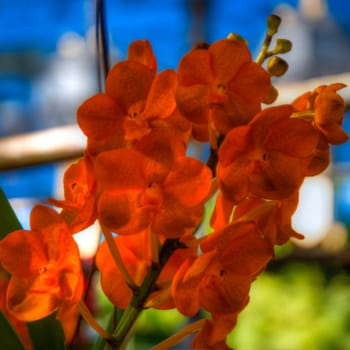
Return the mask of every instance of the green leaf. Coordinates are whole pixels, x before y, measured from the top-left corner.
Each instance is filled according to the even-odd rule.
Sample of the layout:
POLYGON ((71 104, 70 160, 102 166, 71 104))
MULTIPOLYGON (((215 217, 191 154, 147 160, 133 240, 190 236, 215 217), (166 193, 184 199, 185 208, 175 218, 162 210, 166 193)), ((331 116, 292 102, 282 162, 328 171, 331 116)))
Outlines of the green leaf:
POLYGON ((22 228, 22 227, 9 202, 1 188, 0 189, 0 239, 3 239, 7 234, 11 232, 22 228))
MULTIPOLYGON (((65 339, 61 324, 56 319, 54 314, 43 319, 33 322, 28 323, 28 330, 35 350, 62 350, 66 349, 65 343, 65 339)), ((14 211, 4 193, 0 187, 0 239, 2 239, 14 230, 23 229, 14 211)), ((16 347, 17 345, 10 346, 13 343, 9 343, 8 349, 5 345, 3 349, 3 342, 8 336, 11 342, 13 338, 11 333, 7 334, 7 329, 12 329, 12 333, 16 334, 4 316, 0 320, 0 338, 1 350, 6 349, 12 350, 23 349, 23 347, 16 347)))
POLYGON ((1 350, 25 350, 24 346, 20 340, 17 334, 14 330, 11 325, 3 314, 4 313, 0 312, 0 332, 1 346, 1 350))
POLYGON ((28 325, 29 333, 31 337, 34 349, 37 350, 66 350, 65 341, 63 330, 59 321, 57 321, 55 313, 45 318, 34 322, 29 322, 28 325))

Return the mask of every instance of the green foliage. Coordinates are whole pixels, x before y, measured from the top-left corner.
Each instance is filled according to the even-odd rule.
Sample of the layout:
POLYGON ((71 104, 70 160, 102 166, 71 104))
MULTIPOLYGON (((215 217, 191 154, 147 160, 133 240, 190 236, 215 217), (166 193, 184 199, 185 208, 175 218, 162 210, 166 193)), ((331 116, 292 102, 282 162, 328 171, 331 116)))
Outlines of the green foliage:
POLYGON ((0 329, 1 349, 4 350, 25 350, 25 349, 22 343, 14 330, 2 312, 0 312, 0 329))
POLYGON ((326 278, 325 274, 319 266, 311 264, 294 264, 285 267, 279 274, 275 274, 266 272, 255 281, 252 286, 250 303, 239 317, 237 326, 229 338, 229 344, 236 349, 265 350, 298 350, 302 349, 315 350, 341 350, 350 348, 350 336, 348 332, 350 324, 350 310, 349 306, 350 284, 350 276, 342 273, 326 278))

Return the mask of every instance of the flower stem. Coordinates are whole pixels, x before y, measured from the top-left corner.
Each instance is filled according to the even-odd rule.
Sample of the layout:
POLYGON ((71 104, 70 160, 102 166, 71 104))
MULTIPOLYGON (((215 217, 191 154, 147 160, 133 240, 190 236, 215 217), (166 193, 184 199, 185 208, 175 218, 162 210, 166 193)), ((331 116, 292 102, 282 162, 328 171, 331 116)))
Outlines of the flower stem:
POLYGON ((185 327, 181 330, 175 334, 169 337, 157 345, 151 348, 151 350, 166 350, 177 344, 191 334, 199 331, 202 327, 206 320, 205 318, 194 322, 185 327))
POLYGON ((108 344, 105 349, 110 349, 119 350, 123 349, 134 327, 136 321, 138 317, 143 310, 148 297, 155 287, 158 278, 164 266, 172 254, 175 250, 182 247, 181 243, 176 239, 167 239, 162 246, 159 255, 159 264, 152 264, 141 286, 134 291, 133 297, 127 309, 125 310, 121 319, 113 333, 113 344, 108 344))
POLYGON ((126 282, 129 286, 131 289, 135 290, 138 288, 136 284, 126 268, 120 255, 119 250, 113 238, 112 234, 108 229, 104 228, 103 228, 102 232, 103 232, 106 242, 110 250, 111 254, 113 258, 124 278, 126 282))

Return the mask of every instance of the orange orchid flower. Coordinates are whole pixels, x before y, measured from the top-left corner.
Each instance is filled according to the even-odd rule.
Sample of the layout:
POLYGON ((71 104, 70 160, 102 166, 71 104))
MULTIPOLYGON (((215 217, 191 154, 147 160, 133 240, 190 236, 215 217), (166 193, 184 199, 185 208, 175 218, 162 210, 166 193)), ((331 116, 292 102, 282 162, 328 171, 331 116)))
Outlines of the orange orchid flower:
POLYGON ((30 221, 31 231, 21 230, 14 231, 0 241, 0 261, 3 266, 11 275, 7 292, 7 306, 10 313, 19 320, 26 321, 34 321, 45 317, 56 311, 61 314, 63 309, 78 303, 83 291, 83 279, 78 248, 67 225, 60 215, 50 208, 42 205, 37 205, 32 209, 30 221))
MULTIPOLYGON (((337 83, 326 86, 327 85, 320 86, 312 92, 308 92, 299 97, 293 102, 293 106, 300 112, 311 112, 305 115, 305 118, 309 118, 311 114, 313 124, 324 136, 329 143, 334 144, 341 144, 346 142, 349 138, 348 134, 341 127, 344 118, 345 108, 344 99, 336 92, 339 90, 347 86, 341 83, 337 83)), ((300 117, 304 117, 302 113, 300 117)))
POLYGON ((235 128, 227 135, 219 150, 219 160, 217 168, 217 177, 221 190, 228 199, 236 203, 243 199, 249 194, 268 199, 282 199, 289 196, 300 187, 305 176, 311 172, 310 168, 312 161, 314 161, 320 137, 318 132, 307 121, 290 117, 295 109, 289 105, 268 108, 257 114, 249 124, 235 128))
POLYGON ((261 108, 261 103, 268 94, 271 88, 270 78, 267 72, 260 66, 252 61, 251 54, 245 44, 234 40, 225 39, 215 42, 207 48, 195 48, 181 59, 178 69, 178 76, 179 84, 176 94, 176 98, 179 110, 192 122, 200 125, 209 123, 211 127, 223 134, 227 134, 233 127, 248 123, 261 108))
POLYGON ((203 211, 203 202, 209 191, 211 184, 211 174, 210 169, 196 159, 185 156, 176 157, 172 161, 172 153, 168 151, 169 145, 162 148, 156 147, 150 143, 150 149, 144 148, 143 153, 130 149, 120 149, 101 153, 96 159, 96 174, 101 193, 98 202, 98 216, 102 225, 119 234, 134 234, 150 227, 155 234, 164 236, 168 238, 176 238, 192 232, 199 222, 203 211))
POLYGON ((77 112, 77 119, 80 127, 88 137, 90 153, 95 155, 100 151, 108 149, 122 147, 129 142, 137 141, 152 131, 152 123, 160 119, 166 119, 172 115, 176 108, 175 95, 177 84, 177 76, 174 70, 168 69, 156 75, 156 64, 152 49, 147 42, 138 41, 130 45, 128 59, 117 63, 110 71, 106 80, 106 92, 97 94, 86 101, 80 106, 77 112))
POLYGON ((200 246, 203 254, 196 258, 189 258, 182 264, 173 280, 172 291, 175 304, 179 311, 189 316, 195 315, 201 307, 213 314, 229 314, 236 313, 242 310, 248 302, 250 286, 255 278, 264 268, 273 255, 273 248, 269 241, 261 237, 255 224, 251 222, 241 222, 232 224, 208 236, 200 246))
POLYGON ((64 187, 64 193, 65 199, 61 200, 49 199, 49 202, 59 208, 63 208, 60 214, 65 220, 70 227, 73 233, 79 232, 93 224, 96 219, 96 210, 95 199, 96 185, 93 173, 93 168, 90 160, 86 157, 81 159, 76 163, 69 166, 64 175, 63 181, 64 187))

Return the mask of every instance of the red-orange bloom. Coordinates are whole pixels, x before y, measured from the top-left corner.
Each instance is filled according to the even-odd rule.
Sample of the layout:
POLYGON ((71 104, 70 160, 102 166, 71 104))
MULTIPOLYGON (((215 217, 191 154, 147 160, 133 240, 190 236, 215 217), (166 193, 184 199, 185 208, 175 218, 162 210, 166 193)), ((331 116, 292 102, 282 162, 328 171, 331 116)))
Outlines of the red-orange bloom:
POLYGON ((329 143, 334 144, 341 144, 346 142, 349 138, 348 134, 341 128, 343 122, 345 110, 344 99, 336 92, 339 90, 347 86, 344 84, 337 83, 326 86, 327 85, 320 86, 312 92, 308 92, 299 97, 293 102, 293 106, 299 111, 308 111, 314 113, 313 122, 314 126, 323 134, 329 143))
POLYGON ((138 140, 152 131, 152 123, 160 119, 165 119, 171 116, 176 107, 175 94, 177 83, 176 71, 168 69, 158 74, 155 70, 156 66, 155 58, 149 44, 139 41, 130 45, 129 50, 129 58, 116 64, 109 73, 106 80, 106 92, 97 94, 86 101, 80 106, 77 112, 77 119, 80 127, 89 138, 89 153, 96 154, 103 150, 121 147, 127 143, 138 140))
POLYGON ((268 108, 257 114, 248 125, 235 128, 226 137, 219 150, 219 160, 217 168, 217 176, 221 190, 231 201, 238 202, 250 194, 269 199, 282 199, 289 196, 300 187, 305 176, 310 174, 309 167, 315 156, 320 137, 318 132, 307 121, 290 117, 293 112, 292 106, 285 105, 281 106, 268 108))
POLYGON ((63 209, 60 214, 65 220, 70 227, 73 233, 79 232, 88 227, 96 220, 96 212, 95 203, 96 185, 93 173, 93 168, 91 163, 88 158, 82 158, 76 163, 69 166, 64 175, 63 181, 64 185, 64 200, 49 199, 50 203, 63 209))
POLYGON ((178 68, 178 76, 179 84, 176 95, 178 107, 183 114, 192 122, 199 125, 207 123, 224 135, 235 126, 245 124, 261 109, 261 103, 268 94, 271 88, 270 77, 262 67, 252 61, 251 54, 245 44, 237 41, 225 39, 217 41, 207 49, 194 49, 182 58, 178 68))
POLYGON ((62 308, 75 304, 80 300, 83 290, 83 279, 78 248, 67 225, 57 212, 48 207, 40 205, 33 208, 31 215, 31 231, 19 230, 13 232, 0 241, 0 260, 4 267, 11 275, 7 293, 7 308, 18 319, 24 321, 34 321, 45 317, 57 310, 59 314, 62 308))
POLYGON ((98 216, 102 225, 119 234, 134 234, 150 227, 155 234, 171 238, 179 237, 187 233, 191 233, 200 221, 203 210, 203 202, 211 186, 211 174, 210 169, 196 159, 184 156, 179 156, 171 162, 171 154, 164 148, 151 149, 157 158, 153 159, 147 156, 147 152, 142 154, 132 149, 122 149, 104 152, 97 157, 96 166, 96 174, 101 192, 98 205, 98 216))
POLYGON ((174 278, 172 292, 176 307, 185 315, 194 316, 201 306, 213 314, 229 314, 236 313, 243 309, 248 302, 250 286, 253 281, 273 255, 272 245, 260 235, 255 224, 250 222, 242 222, 235 224, 231 224, 222 230, 208 236, 201 246, 203 254, 197 258, 187 259, 180 268, 174 278))

